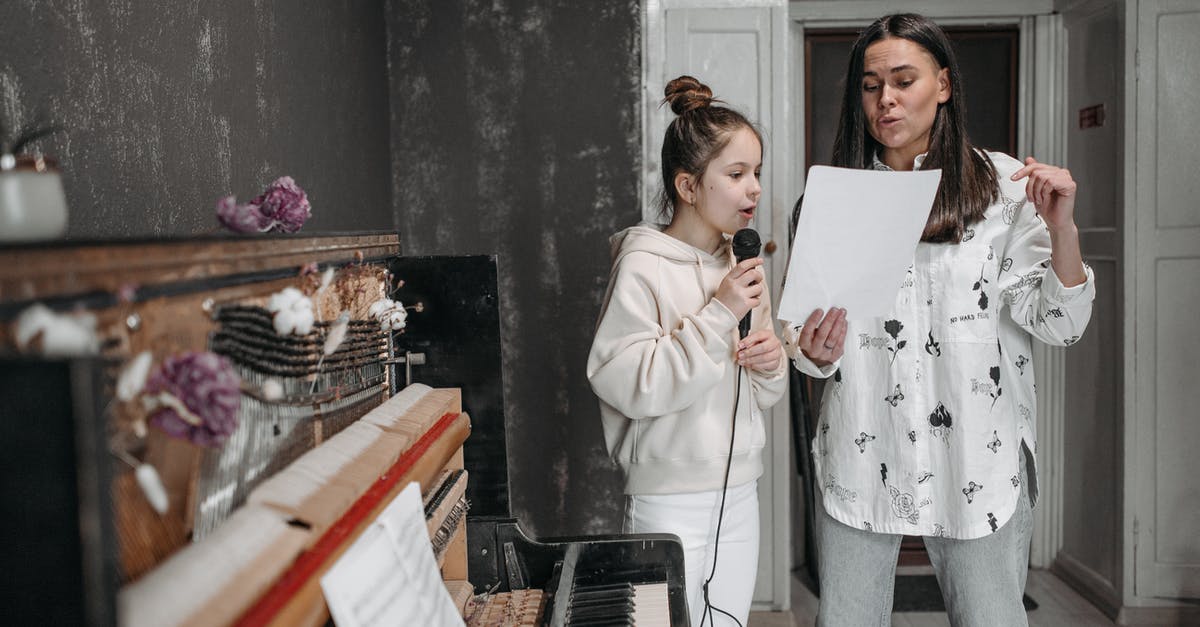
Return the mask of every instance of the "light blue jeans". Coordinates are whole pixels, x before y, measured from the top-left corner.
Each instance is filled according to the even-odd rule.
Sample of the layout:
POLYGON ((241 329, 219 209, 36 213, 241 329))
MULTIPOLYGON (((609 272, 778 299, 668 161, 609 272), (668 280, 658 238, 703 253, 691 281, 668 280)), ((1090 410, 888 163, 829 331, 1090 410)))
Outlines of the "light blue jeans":
MULTIPOLYGON (((1022 598, 1027 578, 1029 550, 1033 526, 1031 506, 1027 493, 1026 450, 1022 445, 1020 468, 1022 491, 1013 517, 994 534, 971 540, 929 537, 923 538, 944 599, 950 624, 956 627, 1020 627, 1028 624, 1022 598)), ((816 625, 820 627, 850 627, 887 626, 891 624, 895 572, 902 535, 869 532, 850 527, 830 517, 822 507, 818 507, 815 526, 820 584, 820 601, 816 625)))
POLYGON ((759 512, 756 480, 728 489, 720 531, 719 545, 714 542, 722 494, 721 490, 692 493, 657 495, 628 495, 626 501, 624 531, 628 533, 670 533, 679 536, 684 549, 685 584, 692 627, 718 627, 736 624, 727 616, 715 610, 706 616, 703 583, 713 571, 713 559, 717 560, 714 577, 708 589, 711 605, 733 615, 743 626, 747 624, 756 579, 759 543, 759 512))

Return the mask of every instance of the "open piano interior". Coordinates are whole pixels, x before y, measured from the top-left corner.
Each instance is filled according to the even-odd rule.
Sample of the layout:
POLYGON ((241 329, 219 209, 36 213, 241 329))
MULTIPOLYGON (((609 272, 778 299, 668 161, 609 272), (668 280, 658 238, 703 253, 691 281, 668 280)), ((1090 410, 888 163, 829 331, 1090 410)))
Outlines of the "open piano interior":
POLYGON ((673 535, 647 534, 531 539, 509 512, 495 258, 489 257, 403 257, 397 235, 387 233, 268 239, 238 238, 0 248, 0 415, 6 416, 0 435, 15 448, 54 449, 56 455, 9 455, 0 474, 26 477, 27 516, 5 516, 9 538, 26 538, 4 562, 7 572, 28 572, 12 587, 11 619, 45 623, 107 625, 324 625, 333 622, 320 580, 410 482, 420 483, 428 542, 446 592, 466 625, 687 625, 682 546, 673 535), (236 422, 205 431, 185 382, 168 396, 149 382, 131 394, 128 375, 141 354, 153 365, 152 383, 171 358, 217 354, 237 376, 236 422), (95 332, 94 356, 52 359, 53 328, 29 327, 32 310, 44 318, 73 317, 95 332), (289 287, 312 303, 312 327, 281 331, 273 298, 289 287), (380 323, 378 302, 392 299, 406 328, 380 323), (174 410, 175 423, 160 423, 162 407, 174 410), (48 524, 69 510, 69 524, 48 524))

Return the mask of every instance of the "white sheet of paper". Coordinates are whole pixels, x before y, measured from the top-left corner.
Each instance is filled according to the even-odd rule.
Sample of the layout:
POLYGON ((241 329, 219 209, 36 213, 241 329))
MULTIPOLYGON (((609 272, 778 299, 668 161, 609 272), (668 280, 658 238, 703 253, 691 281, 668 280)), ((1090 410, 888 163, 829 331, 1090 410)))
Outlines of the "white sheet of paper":
POLYGON ((339 627, 365 627, 416 624, 443 627, 460 627, 464 624, 441 579, 426 526, 419 484, 412 482, 404 489, 338 560, 321 579, 321 586, 335 624, 339 627))
POLYGON ((832 307, 844 307, 850 320, 886 315, 891 310, 925 225, 940 182, 941 170, 898 172, 812 166, 809 171, 777 318, 800 324, 817 308, 827 311, 832 307))

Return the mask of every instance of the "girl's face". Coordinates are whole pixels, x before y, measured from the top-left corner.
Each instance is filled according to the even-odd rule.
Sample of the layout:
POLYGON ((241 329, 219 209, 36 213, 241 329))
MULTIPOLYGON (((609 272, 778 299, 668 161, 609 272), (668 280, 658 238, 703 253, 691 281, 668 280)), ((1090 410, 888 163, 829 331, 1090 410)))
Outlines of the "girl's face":
POLYGON ((757 137, 751 129, 743 127, 734 132, 728 144, 708 165, 703 175, 697 183, 694 205, 699 216, 705 224, 723 233, 730 234, 748 226, 754 215, 762 190, 760 183, 762 160, 762 147, 757 137))
POLYGON ((888 157, 892 157, 911 170, 913 158, 928 150, 930 133, 939 104, 947 102, 951 95, 947 68, 939 68, 933 56, 922 46, 909 40, 900 38, 889 38, 876 41, 868 46, 864 54, 864 72, 862 86, 862 106, 871 136, 884 147, 882 157, 885 162, 896 167, 888 157))

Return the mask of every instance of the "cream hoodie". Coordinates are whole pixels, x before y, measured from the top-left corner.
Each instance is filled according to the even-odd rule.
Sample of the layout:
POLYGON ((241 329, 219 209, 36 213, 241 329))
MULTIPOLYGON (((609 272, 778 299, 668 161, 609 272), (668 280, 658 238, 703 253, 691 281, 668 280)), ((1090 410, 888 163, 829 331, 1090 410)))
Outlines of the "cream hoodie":
MULTIPOLYGON (((729 450, 737 368, 735 360, 738 321, 726 306, 714 298, 717 287, 735 263, 727 244, 716 257, 663 233, 660 226, 640 224, 612 236, 614 260, 607 293, 587 364, 588 378, 600 401, 607 451, 626 473, 626 494, 672 494, 721 489, 729 450)), ((768 374, 743 369, 729 486, 736 486, 756 479, 762 473, 761 450, 766 439, 761 410, 777 403, 786 388, 786 358, 768 374)), ((752 314, 752 330, 774 328, 768 293, 752 314)))

